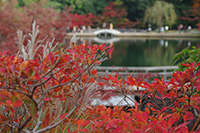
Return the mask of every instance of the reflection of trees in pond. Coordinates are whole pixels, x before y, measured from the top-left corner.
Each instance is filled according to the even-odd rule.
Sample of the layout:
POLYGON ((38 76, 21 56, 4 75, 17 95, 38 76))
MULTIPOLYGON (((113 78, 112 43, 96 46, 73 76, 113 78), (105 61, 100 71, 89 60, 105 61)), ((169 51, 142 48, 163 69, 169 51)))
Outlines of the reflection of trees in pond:
POLYGON ((130 45, 129 46, 127 49, 127 53, 126 57, 125 64, 127 64, 127 66, 142 66, 144 62, 144 56, 143 58, 144 52, 144 45, 145 41, 141 40, 138 40, 134 42, 130 45))
POLYGON ((173 58, 176 53, 176 49, 175 45, 170 45, 168 41, 163 41, 163 45, 156 44, 151 47, 145 48, 144 57, 144 59, 145 65, 152 66, 160 66, 171 65, 173 61, 173 58))
POLYGON ((106 61, 102 63, 102 65, 111 66, 111 65, 120 66, 126 62, 124 62, 125 60, 126 55, 127 51, 127 48, 130 43, 131 42, 127 43, 126 41, 121 41, 117 43, 114 43, 114 49, 112 53, 112 59, 106 61))
MULTIPOLYGON (((112 59, 106 61, 101 65, 104 66, 113 66, 111 65, 120 66, 153 66, 172 65, 173 63, 173 56, 184 48, 188 46, 188 41, 170 40, 159 40, 145 39, 141 40, 137 39, 139 40, 122 40, 119 42, 115 43, 114 48, 113 54, 112 55, 112 59)), ((191 41, 191 46, 193 46, 199 43, 199 41, 191 41)))

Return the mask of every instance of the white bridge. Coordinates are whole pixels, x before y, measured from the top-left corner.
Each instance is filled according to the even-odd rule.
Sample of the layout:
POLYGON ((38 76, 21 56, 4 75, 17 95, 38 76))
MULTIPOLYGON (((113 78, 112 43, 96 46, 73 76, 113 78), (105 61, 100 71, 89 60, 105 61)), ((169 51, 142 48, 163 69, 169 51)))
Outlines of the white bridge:
POLYGON ((97 36, 106 36, 104 37, 110 36, 114 36, 120 34, 121 32, 117 30, 113 29, 102 29, 98 30, 92 33, 97 36))

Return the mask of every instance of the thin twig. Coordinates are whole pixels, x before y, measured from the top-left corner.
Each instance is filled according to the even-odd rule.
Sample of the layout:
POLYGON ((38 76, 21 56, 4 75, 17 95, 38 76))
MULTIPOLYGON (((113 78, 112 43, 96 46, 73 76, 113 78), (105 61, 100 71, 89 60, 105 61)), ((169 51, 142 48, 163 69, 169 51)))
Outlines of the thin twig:
MULTIPOLYGON (((35 133, 39 133, 47 131, 52 129, 59 125, 59 124, 65 120, 66 119, 62 119, 53 125, 52 126, 48 126, 44 128, 34 132, 35 133)), ((69 117, 75 110, 77 107, 78 106, 74 106, 74 107, 68 114, 67 113, 65 117, 69 117)))

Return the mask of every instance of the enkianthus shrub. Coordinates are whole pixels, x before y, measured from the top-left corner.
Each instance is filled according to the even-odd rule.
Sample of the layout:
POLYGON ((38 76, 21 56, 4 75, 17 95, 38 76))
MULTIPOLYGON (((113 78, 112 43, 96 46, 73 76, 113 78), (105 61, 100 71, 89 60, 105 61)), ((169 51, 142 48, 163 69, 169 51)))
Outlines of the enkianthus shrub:
POLYGON ((20 54, 14 56, 10 56, 3 52, 0 53, 0 132, 32 132, 36 133, 49 131, 56 132, 67 129, 70 124, 67 124, 66 121, 77 120, 80 116, 81 112, 83 111, 88 100, 97 86, 96 77, 97 71, 93 68, 97 66, 111 54, 112 48, 105 45, 94 45, 90 46, 86 44, 78 45, 72 44, 66 49, 61 49, 54 52, 52 48, 53 43, 47 43, 43 44, 42 41, 36 41, 36 37, 39 30, 34 21, 33 26, 33 32, 30 34, 31 38, 26 44, 22 41, 24 37, 21 31, 18 32, 18 39, 17 43, 20 47, 20 54), (37 51, 41 51, 41 47, 43 49, 43 53, 39 52, 39 56, 37 51))
MULTIPOLYGON (((126 80, 121 78, 116 74, 113 73, 103 78, 105 80, 98 83, 100 84, 98 85, 105 86, 112 88, 108 93, 111 91, 114 93, 118 92, 120 95, 124 95, 124 99, 128 98, 127 94, 138 95, 138 92, 134 92, 136 87, 136 91, 142 88, 147 89, 139 94, 140 99, 140 103, 135 102, 135 107, 131 109, 124 111, 124 107, 114 106, 114 109, 108 108, 104 106, 89 106, 83 116, 84 116, 74 123, 75 129, 67 130, 73 132, 118 132, 181 132, 200 132, 200 102, 199 104, 200 96, 200 77, 199 79, 200 73, 199 69, 200 63, 198 60, 198 56, 196 53, 197 49, 194 51, 190 51, 195 55, 190 55, 187 61, 179 64, 179 68, 185 68, 178 71, 174 72, 170 80, 165 82, 162 78, 160 79, 156 79, 151 83, 146 82, 142 80, 138 80, 130 76, 127 77, 126 80)), ((106 90, 97 90, 104 93, 98 93, 98 97, 106 97, 106 90)))
POLYGON ((129 94, 128 90, 122 89, 125 87, 129 87, 136 88, 142 87, 147 89, 144 92, 140 94, 140 103, 135 102, 135 107, 126 111, 124 111, 123 107, 114 106, 114 109, 108 108, 104 106, 95 106, 97 107, 89 106, 84 116, 84 117, 78 120, 75 125, 78 128, 69 130, 69 131, 76 132, 117 132, 119 133, 124 132, 156 132, 154 133, 163 132, 175 132, 199 132, 200 130, 200 89, 200 71, 196 71, 196 68, 200 66, 200 62, 195 65, 195 63, 188 64, 181 64, 187 68, 185 71, 181 72, 180 71, 174 72, 172 78, 167 82, 162 79, 155 79, 153 83, 148 83, 144 81, 143 82, 135 80, 133 77, 127 77, 127 80, 122 79, 116 75, 108 75, 108 78, 104 78, 105 82, 100 84, 112 86, 114 91, 115 90, 125 95, 129 94))

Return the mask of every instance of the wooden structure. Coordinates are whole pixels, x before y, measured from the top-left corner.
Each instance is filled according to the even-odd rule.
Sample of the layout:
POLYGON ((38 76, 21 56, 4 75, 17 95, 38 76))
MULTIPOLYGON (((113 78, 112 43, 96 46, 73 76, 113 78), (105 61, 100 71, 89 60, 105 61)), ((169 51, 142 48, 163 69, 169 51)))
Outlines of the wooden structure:
POLYGON ((178 66, 162 66, 146 67, 118 67, 102 66, 100 67, 96 67, 96 68, 98 72, 98 74, 103 75, 110 74, 112 72, 118 72, 119 75, 123 77, 125 77, 129 75, 134 76, 147 74, 151 74, 154 77, 160 77, 162 75, 164 79, 164 80, 168 80, 172 75, 174 70, 178 68, 178 66))

